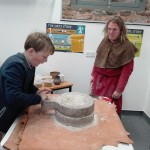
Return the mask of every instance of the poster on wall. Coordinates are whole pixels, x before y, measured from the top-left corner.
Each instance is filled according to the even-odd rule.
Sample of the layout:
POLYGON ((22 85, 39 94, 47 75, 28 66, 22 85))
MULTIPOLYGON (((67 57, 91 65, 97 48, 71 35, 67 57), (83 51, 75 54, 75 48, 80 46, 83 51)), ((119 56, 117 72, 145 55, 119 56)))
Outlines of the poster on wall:
POLYGON ((144 31, 140 29, 128 29, 127 32, 127 36, 130 41, 135 45, 138 50, 137 54, 136 52, 136 57, 139 57, 140 55, 141 48, 142 44, 142 40, 143 34, 144 31))
POLYGON ((77 25, 59 24, 47 23, 46 26, 46 31, 49 37, 52 41, 55 47, 56 51, 65 52, 83 53, 84 45, 85 27, 84 25, 77 25))

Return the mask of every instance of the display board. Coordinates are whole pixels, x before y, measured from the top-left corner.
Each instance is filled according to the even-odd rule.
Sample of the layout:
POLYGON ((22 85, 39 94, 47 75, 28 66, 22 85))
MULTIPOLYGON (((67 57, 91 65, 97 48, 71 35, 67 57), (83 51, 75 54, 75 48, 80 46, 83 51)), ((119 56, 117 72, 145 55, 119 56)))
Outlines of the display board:
POLYGON ((46 31, 48 35, 51 39, 55 47, 56 51, 64 52, 68 52, 83 53, 84 45, 85 25, 77 25, 59 24, 47 23, 46 26, 46 31))
POLYGON ((140 55, 141 48, 142 44, 142 39, 144 31, 145 30, 137 29, 128 29, 127 32, 127 36, 130 41, 135 45, 138 50, 137 54, 136 52, 136 57, 139 57, 140 55))

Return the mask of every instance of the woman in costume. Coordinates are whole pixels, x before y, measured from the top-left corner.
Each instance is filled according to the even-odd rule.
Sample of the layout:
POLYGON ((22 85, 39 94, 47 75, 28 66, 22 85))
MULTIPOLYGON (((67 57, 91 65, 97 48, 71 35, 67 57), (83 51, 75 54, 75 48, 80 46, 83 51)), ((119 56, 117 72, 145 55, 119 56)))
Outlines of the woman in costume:
POLYGON ((128 40, 126 33, 126 29, 125 24, 122 18, 118 16, 115 16, 107 22, 104 28, 104 37, 97 50, 97 54, 95 60, 95 61, 92 72, 91 89, 91 95, 94 96, 104 96, 110 98, 115 103, 117 110, 117 112, 119 116, 121 115, 122 105, 122 94, 127 84, 129 78, 133 70, 134 62, 135 52, 137 52, 137 48, 128 40))

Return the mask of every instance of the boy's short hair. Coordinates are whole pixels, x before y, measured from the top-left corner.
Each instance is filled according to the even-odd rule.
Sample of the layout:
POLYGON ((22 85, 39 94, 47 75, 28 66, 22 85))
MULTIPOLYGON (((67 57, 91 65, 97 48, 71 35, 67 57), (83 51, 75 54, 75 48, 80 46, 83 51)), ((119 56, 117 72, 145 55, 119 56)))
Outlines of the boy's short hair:
POLYGON ((51 52, 51 54, 53 54, 55 50, 55 48, 51 40, 46 33, 45 33, 36 32, 32 33, 28 35, 26 40, 24 46, 25 51, 30 48, 34 48, 36 52, 42 51, 43 49, 43 48, 47 47, 51 52))

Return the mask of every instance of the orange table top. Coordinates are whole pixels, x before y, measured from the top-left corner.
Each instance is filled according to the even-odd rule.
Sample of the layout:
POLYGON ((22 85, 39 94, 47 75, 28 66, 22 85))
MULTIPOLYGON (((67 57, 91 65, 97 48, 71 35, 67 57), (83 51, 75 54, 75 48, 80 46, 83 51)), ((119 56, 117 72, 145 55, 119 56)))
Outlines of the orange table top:
POLYGON ((45 86, 44 82, 43 84, 35 84, 35 86, 37 86, 39 88, 43 87, 47 87, 51 89, 51 90, 55 90, 59 89, 68 88, 73 86, 73 83, 66 81, 61 82, 59 85, 57 85, 53 84, 49 86, 45 86))
POLYGON ((49 87, 49 88, 53 90, 65 88, 74 86, 73 85, 73 84, 67 81, 65 81, 63 82, 59 85, 53 85, 49 87))

